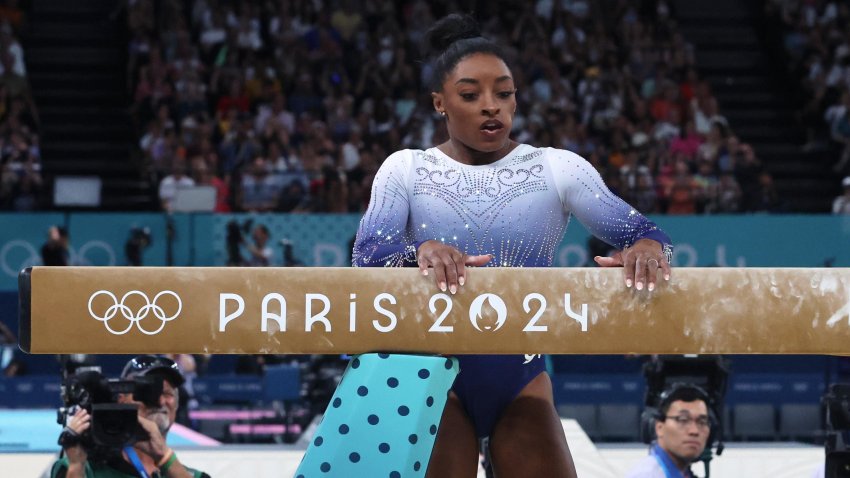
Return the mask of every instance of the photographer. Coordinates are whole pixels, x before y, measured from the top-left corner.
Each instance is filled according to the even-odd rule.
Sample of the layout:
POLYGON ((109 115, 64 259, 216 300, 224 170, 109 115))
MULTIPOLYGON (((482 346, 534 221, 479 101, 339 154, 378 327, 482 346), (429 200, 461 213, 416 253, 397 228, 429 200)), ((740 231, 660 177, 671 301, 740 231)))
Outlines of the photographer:
POLYGON ((256 267, 266 267, 271 265, 271 261, 274 255, 274 251, 268 244, 270 233, 269 229, 264 224, 259 224, 254 227, 251 235, 253 242, 247 246, 250 256, 246 265, 256 267))
POLYGON ((701 388, 690 384, 675 384, 662 394, 654 424, 656 440, 652 445, 649 456, 645 457, 627 474, 627 478, 693 478, 690 468, 691 464, 700 458, 707 444, 711 428, 708 405, 708 396, 701 388))
POLYGON ((48 240, 42 245, 41 252, 42 264, 46 266, 65 266, 69 265, 69 237, 67 229, 61 226, 51 226, 48 231, 48 240))
POLYGON ((171 448, 166 444, 166 436, 176 417, 179 397, 178 387, 185 381, 176 364, 170 359, 149 355, 142 355, 134 358, 127 363, 122 373, 122 380, 137 380, 142 377, 155 379, 157 384, 161 384, 157 403, 143 403, 132 393, 119 393, 116 401, 120 404, 133 404, 138 406, 138 424, 145 439, 140 439, 97 460, 90 459, 91 450, 87 445, 86 435, 92 433, 92 414, 84 407, 79 408, 69 419, 60 438, 64 456, 54 463, 51 472, 51 478, 79 477, 94 478, 116 478, 131 477, 154 478, 201 478, 209 476, 204 473, 185 467, 171 448))

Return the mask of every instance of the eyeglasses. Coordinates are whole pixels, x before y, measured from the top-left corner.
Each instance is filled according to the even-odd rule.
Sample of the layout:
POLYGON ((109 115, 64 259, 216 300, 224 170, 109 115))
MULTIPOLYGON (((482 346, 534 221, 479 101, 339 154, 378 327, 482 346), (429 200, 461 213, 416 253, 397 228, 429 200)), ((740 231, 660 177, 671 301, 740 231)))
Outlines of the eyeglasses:
POLYGON ((706 416, 701 416, 694 418, 690 416, 682 415, 677 416, 667 416, 663 418, 670 419, 675 421, 679 427, 686 428, 692 423, 696 424, 698 428, 703 428, 701 429, 709 428, 710 424, 710 419, 706 416))

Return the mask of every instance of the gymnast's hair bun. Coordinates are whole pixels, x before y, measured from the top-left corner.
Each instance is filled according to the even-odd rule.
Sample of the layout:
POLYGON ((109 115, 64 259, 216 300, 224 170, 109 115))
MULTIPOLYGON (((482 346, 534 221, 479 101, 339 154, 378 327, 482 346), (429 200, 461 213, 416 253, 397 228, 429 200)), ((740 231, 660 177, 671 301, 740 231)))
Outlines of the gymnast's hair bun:
POLYGON ((436 22, 426 33, 426 39, 425 44, 427 56, 438 55, 443 52, 453 43, 459 40, 478 37, 481 37, 481 30, 476 20, 470 16, 455 13, 447 16, 436 22))

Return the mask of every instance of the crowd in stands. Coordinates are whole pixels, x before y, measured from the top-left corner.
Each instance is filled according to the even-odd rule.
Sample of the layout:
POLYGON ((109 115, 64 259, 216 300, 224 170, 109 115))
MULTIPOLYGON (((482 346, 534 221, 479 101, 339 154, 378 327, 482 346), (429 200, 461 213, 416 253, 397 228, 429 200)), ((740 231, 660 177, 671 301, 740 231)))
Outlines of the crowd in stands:
POLYGON ((17 6, 18 2, 8 0, 0 3, 0 210, 29 211, 39 208, 44 187, 41 170, 41 155, 39 143, 39 116, 31 95, 23 50, 19 38, 26 21, 23 9, 17 6))
MULTIPOLYGON (((372 177, 387 154, 402 148, 428 148, 446 139, 445 125, 433 108, 426 86, 431 73, 420 52, 422 35, 435 19, 459 7, 453 2, 383 2, 375 0, 229 2, 224 0, 164 1, 138 0, 129 4, 129 71, 140 147, 161 185, 162 206, 168 208, 178 185, 205 184, 217 189, 216 211, 361 212, 368 202, 372 177)), ((738 139, 721 113, 707 81, 700 78, 694 63, 694 49, 678 31, 670 1, 556 1, 475 4, 486 36, 510 48, 519 104, 512 135, 517 141, 569 149, 585 157, 601 172, 611 189, 645 213, 689 214, 779 210, 780 199, 752 148, 738 139)))
POLYGON ((806 146, 807 150, 826 149, 835 157, 834 169, 837 179, 850 172, 850 6, 846 2, 830 0, 795 1, 791 0, 772 0, 766 3, 766 17, 780 26, 782 37, 789 61, 790 73, 803 90, 801 102, 802 107, 801 118, 806 128, 808 142, 806 146))

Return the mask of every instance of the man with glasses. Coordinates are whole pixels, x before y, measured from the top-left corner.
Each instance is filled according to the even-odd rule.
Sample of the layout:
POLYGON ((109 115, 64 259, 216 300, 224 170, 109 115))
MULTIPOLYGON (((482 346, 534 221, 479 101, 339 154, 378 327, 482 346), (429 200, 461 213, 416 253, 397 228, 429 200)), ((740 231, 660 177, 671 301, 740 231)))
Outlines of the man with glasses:
MULTIPOLYGON (((78 442, 71 440, 69 444, 63 446, 64 457, 53 463, 51 478, 70 478, 74 477, 97 478, 121 478, 132 477, 155 478, 209 478, 207 474, 185 467, 166 442, 167 433, 175 422, 179 399, 179 388, 185 380, 176 363, 168 358, 151 355, 140 355, 130 360, 125 366, 121 376, 122 380, 132 380, 142 376, 162 380, 162 389, 156 404, 136 402, 132 394, 117 394, 117 403, 134 404, 138 406, 138 422, 148 435, 150 439, 134 443, 104 462, 89 462, 87 450, 78 442)), ((91 415, 81 407, 69 420, 64 433, 80 436, 91 428, 91 415)))
POLYGON ((690 468, 691 464, 699 459, 708 442, 711 429, 707 394, 697 386, 686 384, 676 384, 662 394, 659 405, 658 413, 655 417, 654 429, 656 440, 652 445, 649 456, 645 457, 627 474, 627 478, 693 478, 690 468))

